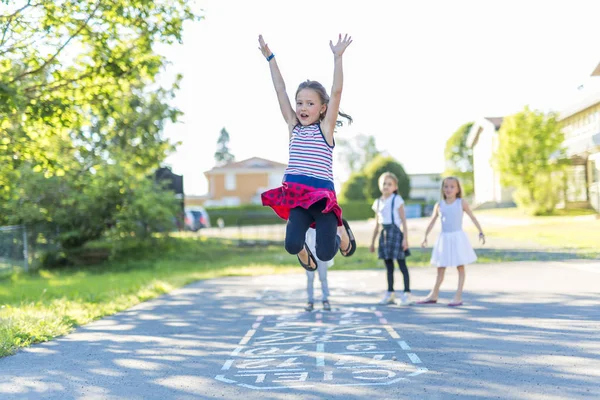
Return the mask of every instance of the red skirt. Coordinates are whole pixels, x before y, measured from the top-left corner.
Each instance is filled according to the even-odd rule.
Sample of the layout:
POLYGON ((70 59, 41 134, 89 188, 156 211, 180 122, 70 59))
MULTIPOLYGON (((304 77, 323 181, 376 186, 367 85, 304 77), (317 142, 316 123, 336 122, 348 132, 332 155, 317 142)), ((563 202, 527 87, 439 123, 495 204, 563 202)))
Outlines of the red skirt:
MULTIPOLYGON (((333 212, 336 216, 338 221, 338 226, 342 226, 342 211, 337 202, 337 198, 335 192, 331 190, 317 188, 297 183, 283 182, 282 186, 262 193, 261 197, 263 205, 271 207, 278 216, 284 220, 288 220, 291 208, 301 207, 307 209, 312 205, 321 200, 326 198, 326 206, 322 212, 325 213, 333 212)), ((315 222, 310 226, 315 228, 315 222)))

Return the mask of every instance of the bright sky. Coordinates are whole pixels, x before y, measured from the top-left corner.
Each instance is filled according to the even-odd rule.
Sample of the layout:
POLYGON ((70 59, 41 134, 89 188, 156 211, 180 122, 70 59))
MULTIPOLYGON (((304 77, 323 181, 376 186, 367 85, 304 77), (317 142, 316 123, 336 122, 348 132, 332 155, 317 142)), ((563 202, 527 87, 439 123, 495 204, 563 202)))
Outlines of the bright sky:
MULTIPOLYGON (((596 0, 476 0, 364 1, 342 0, 267 1, 197 0, 205 19, 186 27, 183 46, 174 46, 163 51, 172 62, 168 73, 182 73, 185 77, 174 104, 185 113, 180 124, 167 126, 166 136, 183 144, 167 161, 176 173, 183 174, 186 194, 205 194, 208 188, 203 172, 212 168, 220 128, 226 127, 231 137, 230 148, 238 161, 255 156, 287 163, 287 129, 279 110, 267 63, 258 49, 257 36, 261 33, 274 52, 291 97, 302 80, 318 80, 330 89, 333 75, 333 57, 328 43, 340 33, 350 33, 354 41, 344 55, 344 89, 340 108, 353 117, 355 123, 336 134, 346 139, 360 133, 375 136, 378 148, 388 152, 403 164, 408 173, 442 172, 444 165, 443 151, 446 139, 463 123, 479 118, 510 115, 528 104, 534 108, 560 110, 571 101, 580 84, 589 84, 589 75, 600 60, 598 28, 600 1, 596 0)), ((337 179, 343 179, 347 174, 339 162, 334 170, 337 179)))

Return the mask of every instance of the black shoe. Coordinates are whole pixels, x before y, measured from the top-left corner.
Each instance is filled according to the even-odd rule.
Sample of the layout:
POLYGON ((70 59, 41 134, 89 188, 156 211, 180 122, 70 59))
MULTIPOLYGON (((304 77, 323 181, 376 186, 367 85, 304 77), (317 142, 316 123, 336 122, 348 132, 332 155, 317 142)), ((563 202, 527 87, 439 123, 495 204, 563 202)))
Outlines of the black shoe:
POLYGON ((310 302, 308 302, 304 309, 304 310, 308 312, 312 312, 314 309, 314 303, 310 302))
POLYGON ((299 254, 298 253, 297 258, 299 262, 303 268, 310 272, 316 271, 318 267, 317 262, 314 256, 306 243, 305 242, 304 247, 307 253, 309 259, 308 264, 305 264, 300 258, 299 254))
MULTIPOLYGON (((349 243, 347 248, 345 249, 340 248, 339 250, 343 257, 349 257, 353 255, 357 248, 356 241, 353 233, 348 223, 345 219, 342 220, 344 228, 349 238, 349 243)), ((341 237, 340 239, 340 246, 341 244, 341 237)))
POLYGON ((325 300, 324 302, 323 300, 323 309, 326 311, 331 311, 331 306, 329 302, 330 301, 325 300))

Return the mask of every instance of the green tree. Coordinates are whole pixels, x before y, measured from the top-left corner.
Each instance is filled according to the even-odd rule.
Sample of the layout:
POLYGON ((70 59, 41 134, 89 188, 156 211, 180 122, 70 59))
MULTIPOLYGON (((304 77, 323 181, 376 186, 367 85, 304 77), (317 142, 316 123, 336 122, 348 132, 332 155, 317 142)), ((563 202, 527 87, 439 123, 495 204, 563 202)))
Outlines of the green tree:
POLYGON ((340 193, 340 201, 359 201, 366 200, 365 188, 367 181, 367 177, 362 173, 356 172, 351 174, 347 181, 343 183, 340 193))
POLYGON ((377 149, 375 137, 371 135, 358 134, 353 140, 340 138, 336 140, 336 146, 338 147, 339 155, 341 161, 351 173, 359 172, 381 152, 377 149))
POLYGON ((380 176, 385 172, 393 172, 398 178, 398 190, 400 195, 405 199, 409 199, 410 189, 410 180, 408 176, 405 172, 403 166, 392 157, 379 155, 374 159, 365 167, 364 172, 366 179, 366 183, 364 191, 368 200, 373 200, 381 196, 381 194, 378 182, 380 176))
POLYGON ((65 245, 79 245, 92 238, 97 238, 117 221, 116 216, 126 204, 141 204, 133 196, 144 196, 140 186, 175 147, 162 136, 165 121, 177 121, 181 112, 168 104, 179 86, 180 76, 167 88, 158 86, 156 79, 168 61, 154 50, 157 46, 181 42, 184 22, 197 19, 185 0, 119 0, 109 1, 87 0, 22 0, 8 3, 0 12, 0 153, 0 223, 53 224, 59 226, 65 245))
POLYGON ((500 174, 502 184, 515 187, 515 200, 519 206, 537 214, 552 212, 559 200, 560 185, 562 181, 562 173, 566 162, 563 149, 564 136, 553 112, 546 114, 540 111, 535 111, 526 106, 522 111, 505 119, 499 132, 498 139, 498 147, 493 158, 493 166, 500 174))
POLYGON ((217 149, 214 155, 214 158, 217 165, 222 165, 227 164, 234 161, 235 159, 234 155, 230 151, 229 146, 230 136, 228 132, 224 126, 220 132, 219 137, 217 141, 217 149))
POLYGON ((465 195, 472 194, 474 189, 473 166, 473 158, 472 149, 467 146, 467 138, 470 130, 473 125, 473 121, 464 124, 455 131, 447 141, 444 152, 446 163, 446 167, 444 172, 444 176, 455 176, 460 179, 462 188, 465 195))

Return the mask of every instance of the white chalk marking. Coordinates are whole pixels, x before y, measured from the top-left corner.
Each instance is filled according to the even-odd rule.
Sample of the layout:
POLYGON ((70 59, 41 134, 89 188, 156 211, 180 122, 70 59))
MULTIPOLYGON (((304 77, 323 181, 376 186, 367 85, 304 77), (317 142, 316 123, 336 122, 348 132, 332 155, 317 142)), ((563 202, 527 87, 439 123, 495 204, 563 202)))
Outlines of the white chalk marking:
POLYGON ((428 372, 428 369, 424 367, 421 367, 417 369, 418 370, 406 376, 412 377, 415 376, 428 372))
POLYGON ((370 377, 364 376, 355 376, 355 379, 366 380, 381 380, 390 379, 396 376, 396 374, 394 371, 386 370, 362 369, 364 370, 358 370, 353 372, 353 375, 364 373, 368 373, 381 372, 386 374, 386 376, 374 376, 370 377))
POLYGON ((393 367, 390 365, 385 365, 381 364, 379 365, 358 365, 354 366, 336 367, 339 369, 371 369, 380 370, 382 367, 391 368, 393 367))
POLYGON ((409 350, 411 349, 409 345, 404 341, 398 341, 398 343, 403 350, 409 350))
POLYGON ((280 376, 282 378, 275 380, 272 381, 275 383, 296 382, 305 382, 308 377, 308 372, 294 372, 290 373, 275 373, 276 376, 280 376))
POLYGON ((410 359, 412 363, 417 364, 421 363, 421 361, 419 357, 414 353, 407 353, 407 355, 410 359))
POLYGON ((345 350, 354 351, 367 351, 374 350, 378 347, 374 344, 369 343, 367 344, 356 344, 348 345, 345 350))
MULTIPOLYGON (((281 386, 265 387, 259 387, 251 385, 245 384, 238 384, 238 386, 250 389, 257 390, 281 390, 282 388, 281 386)), ((284 387, 285 389, 300 388, 308 388, 313 387, 316 385, 305 384, 303 385, 287 385, 284 387)))
POLYGON ((256 383, 260 383, 264 382, 265 378, 266 378, 266 374, 262 374, 262 373, 260 374, 239 374, 234 376, 238 377, 237 376, 243 377, 256 376, 255 384, 256 383))
POLYGON ((256 332, 256 330, 254 329, 252 329, 247 332, 247 333, 241 340, 239 343, 240 345, 244 345, 248 343, 252 337, 256 332))
POLYGON ((296 357, 290 357, 287 359, 282 363, 278 365, 277 364, 277 368, 281 368, 294 367, 298 365, 302 365, 302 362, 296 362, 294 361, 298 358, 296 357))
POLYGON ((303 371, 306 369, 304 368, 297 368, 295 369, 271 369, 255 370, 251 370, 252 374, 246 373, 248 374, 240 375, 234 375, 237 376, 251 376, 258 373, 282 372, 288 372, 303 371))
POLYGON ((231 356, 236 356, 242 351, 244 347, 243 346, 239 346, 238 348, 237 346, 235 350, 234 348, 234 350, 231 354, 231 356))
POLYGON ((217 375, 215 378, 216 380, 221 381, 227 383, 237 383, 237 381, 228 379, 225 378, 224 375, 217 375))
POLYGON ((325 371, 324 374, 324 379, 325 381, 329 381, 333 380, 333 371, 325 371))
POLYGON ((222 370, 227 370, 231 367, 234 362, 234 360, 230 359, 226 361, 222 368, 222 370))
POLYGON ((400 337, 400 335, 389 325, 384 325, 385 329, 387 330, 391 337, 395 339, 399 339, 400 337))
POLYGON ((331 353, 334 354, 344 355, 363 354, 393 354, 397 352, 395 351, 359 351, 357 352, 347 352, 331 353))
POLYGON ((311 355, 307 353, 304 354, 281 354, 275 355, 253 356, 249 356, 248 359, 254 359, 273 358, 294 357, 307 357, 311 355))
POLYGON ((324 343, 319 343, 318 342, 316 351, 320 354, 316 357, 316 363, 317 367, 326 365, 324 363, 324 355, 321 353, 324 353, 324 347, 325 347, 324 343))

